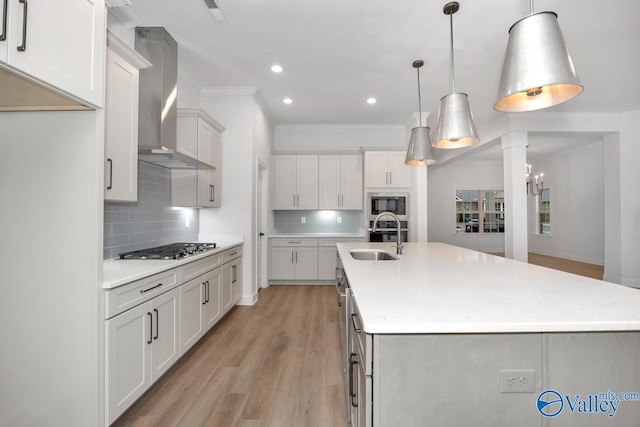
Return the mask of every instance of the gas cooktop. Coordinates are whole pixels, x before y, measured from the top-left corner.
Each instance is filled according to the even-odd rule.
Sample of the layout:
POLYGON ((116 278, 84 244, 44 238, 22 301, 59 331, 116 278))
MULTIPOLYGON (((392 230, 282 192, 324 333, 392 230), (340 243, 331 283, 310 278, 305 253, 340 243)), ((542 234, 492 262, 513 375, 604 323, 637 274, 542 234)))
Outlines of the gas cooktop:
POLYGON ((179 259, 205 252, 217 248, 216 243, 175 243, 171 244, 123 253, 118 254, 120 259, 131 260, 162 260, 179 259))

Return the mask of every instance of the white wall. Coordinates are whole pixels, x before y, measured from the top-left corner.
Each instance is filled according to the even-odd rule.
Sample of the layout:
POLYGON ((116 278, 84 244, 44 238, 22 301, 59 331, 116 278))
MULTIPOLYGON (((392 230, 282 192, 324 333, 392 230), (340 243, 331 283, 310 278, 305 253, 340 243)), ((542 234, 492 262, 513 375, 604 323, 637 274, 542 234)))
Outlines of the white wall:
POLYGON ((408 142, 406 135, 406 127, 398 125, 278 125, 275 130, 274 152, 303 151, 321 152, 326 151, 358 151, 362 147, 367 147, 384 149, 395 148, 406 149, 408 142))
POLYGON ((103 166, 104 156, 102 112, 58 112, 0 113, 0 140, 3 146, 0 161, 0 280, 3 288, 0 303, 0 426, 92 426, 102 424, 103 362, 102 231, 103 166))
POLYGON ((529 251, 536 253, 600 265, 604 265, 604 188, 603 165, 603 143, 599 142, 564 151, 540 158, 526 159, 533 164, 535 173, 544 173, 544 186, 550 189, 551 199, 551 236, 536 235, 536 197, 528 196, 528 213, 529 251))
POLYGON ((255 100, 253 91, 225 91, 219 92, 208 90, 202 92, 200 107, 225 127, 222 148, 221 207, 217 209, 200 209, 200 233, 205 234, 235 234, 244 236, 243 261, 243 293, 241 303, 248 304, 255 302, 257 295, 257 289, 255 283, 255 240, 257 232, 255 228, 255 195, 256 165, 258 157, 269 164, 272 140, 271 128, 266 117, 255 100))
POLYGON ((640 288, 640 231, 640 192, 638 188, 640 181, 640 145, 637 140, 640 133, 640 110, 623 114, 620 123, 620 157, 621 215, 621 248, 622 284, 640 288))
POLYGON ((458 246, 485 252, 504 252, 504 235, 500 233, 491 234, 475 233, 464 233, 456 234, 455 197, 457 190, 503 190, 503 170, 502 161, 468 161, 454 162, 440 166, 431 166, 427 167, 428 183, 428 241, 449 243, 458 246))

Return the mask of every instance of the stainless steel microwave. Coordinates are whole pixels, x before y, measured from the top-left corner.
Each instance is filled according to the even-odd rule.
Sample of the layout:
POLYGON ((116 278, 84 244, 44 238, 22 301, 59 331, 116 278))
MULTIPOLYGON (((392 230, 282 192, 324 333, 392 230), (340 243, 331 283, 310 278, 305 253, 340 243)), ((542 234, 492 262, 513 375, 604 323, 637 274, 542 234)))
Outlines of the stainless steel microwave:
POLYGON ((379 214, 383 212, 391 212, 398 216, 402 220, 407 220, 409 217, 409 193, 367 193, 367 213, 369 220, 373 220, 379 214))

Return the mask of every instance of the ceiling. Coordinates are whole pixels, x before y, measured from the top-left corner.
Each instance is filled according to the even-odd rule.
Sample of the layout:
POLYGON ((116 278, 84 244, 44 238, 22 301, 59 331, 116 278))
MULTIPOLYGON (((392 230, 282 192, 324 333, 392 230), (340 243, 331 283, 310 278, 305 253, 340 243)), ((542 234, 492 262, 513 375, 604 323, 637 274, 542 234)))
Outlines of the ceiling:
MULTIPOLYGON (((130 0, 133 4, 118 9, 131 19, 127 25, 164 26, 178 43, 180 69, 202 87, 253 86, 263 95, 272 124, 406 124, 418 109, 416 71, 411 64, 416 58, 425 60, 421 75, 423 111, 432 112, 428 123, 434 126, 441 97, 451 92, 449 17, 442 12, 445 1, 419 0, 390 1, 386 0, 215 0, 228 22, 217 22, 202 0, 130 0), (284 72, 275 75, 269 68, 276 63, 284 66, 284 72), (378 100, 373 106, 365 102, 370 96, 378 100), (291 105, 282 104, 285 97, 294 99, 291 105)), ((569 50, 585 90, 580 97, 546 111, 581 112, 620 112, 640 109, 640 1, 634 0, 537 0, 534 11, 556 11, 569 50)), ((493 108, 510 26, 529 13, 529 0, 474 0, 460 2, 460 9, 453 17, 457 92, 467 92, 479 130, 501 116, 493 108)))

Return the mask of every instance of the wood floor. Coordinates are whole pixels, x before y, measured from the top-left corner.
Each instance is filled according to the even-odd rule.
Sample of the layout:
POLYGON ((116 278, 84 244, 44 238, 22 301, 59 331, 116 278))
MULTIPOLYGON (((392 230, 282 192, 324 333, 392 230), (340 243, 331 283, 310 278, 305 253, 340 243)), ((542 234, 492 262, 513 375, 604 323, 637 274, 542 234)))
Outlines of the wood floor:
POLYGON ((162 426, 279 427, 348 426, 341 363, 336 292, 334 286, 272 286, 260 291, 258 303, 251 307, 237 306, 223 319, 134 405, 114 426, 162 426))
MULTIPOLYGON (((604 272, 604 267, 599 265, 591 264, 577 261, 554 257, 533 253, 528 253, 528 263, 550 268, 575 274, 597 279, 602 280, 604 272)), ((492 253, 495 255, 500 256, 504 256, 504 253, 492 253)))

